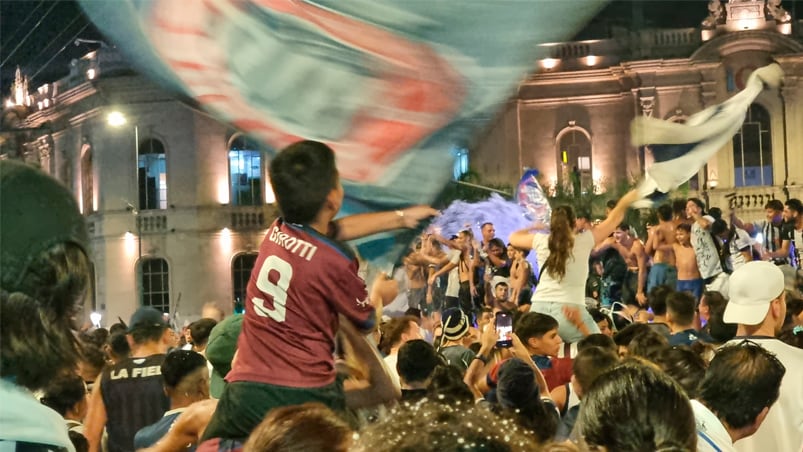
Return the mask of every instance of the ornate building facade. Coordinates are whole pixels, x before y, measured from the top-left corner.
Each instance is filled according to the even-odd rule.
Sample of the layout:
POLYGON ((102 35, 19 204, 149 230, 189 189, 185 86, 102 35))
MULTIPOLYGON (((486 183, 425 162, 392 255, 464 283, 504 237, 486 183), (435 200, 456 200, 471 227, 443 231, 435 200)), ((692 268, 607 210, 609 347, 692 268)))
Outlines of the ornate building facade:
MULTIPOLYGON (((267 156, 256 143, 133 72, 116 50, 103 46, 72 63, 70 74, 62 80, 29 89, 21 73, 3 108, 0 158, 23 158, 63 181, 74 193, 88 221, 91 235, 95 285, 87 312, 100 311, 107 326, 119 317, 126 319, 141 304, 156 306, 181 320, 197 316, 204 304, 213 301, 230 312, 234 300, 241 300, 258 248, 275 213, 268 181, 267 156)), ((617 30, 609 38, 589 41, 543 44, 548 58, 538 61, 535 73, 522 82, 515 94, 470 146, 471 165, 488 183, 516 184, 525 167, 538 168, 550 183, 566 182, 572 173, 579 174, 580 190, 592 190, 608 182, 637 177, 650 162, 650 150, 630 146, 629 123, 638 114, 678 120, 733 96, 753 69, 776 60, 786 73, 781 91, 763 93, 752 107, 742 131, 690 183, 691 190, 707 197, 713 205, 741 208, 743 217, 760 216, 767 198, 803 197, 803 24, 781 8, 778 0, 711 1, 709 5, 709 16, 699 28, 656 30, 617 30)), ((462 153, 458 163, 466 165, 462 153)))
POLYGON ((614 30, 610 38, 543 45, 546 57, 539 62, 535 73, 519 85, 516 93, 489 126, 471 145, 471 166, 490 183, 515 184, 525 167, 538 168, 548 185, 562 184, 578 174, 582 191, 597 190, 609 183, 638 178, 652 159, 649 148, 637 148, 630 145, 629 122, 638 114, 676 121, 721 102, 738 92, 754 69, 776 61, 786 73, 781 90, 763 92, 750 109, 741 131, 689 183, 689 192, 707 198, 713 206, 738 208, 745 217, 761 217, 766 200, 803 196, 803 21, 795 21, 777 0, 709 1, 709 16, 696 28, 672 29, 614 30))
POLYGON ((105 326, 129 317, 140 304, 156 306, 181 321, 198 317, 204 304, 212 302, 231 313, 233 300, 242 300, 256 253, 275 212, 264 150, 251 140, 135 74, 115 50, 104 46, 73 62, 69 77, 27 91, 25 77, 20 77, 4 107, 2 157, 24 159, 61 180, 73 191, 88 222, 92 243, 94 289, 85 313, 101 312, 105 326))

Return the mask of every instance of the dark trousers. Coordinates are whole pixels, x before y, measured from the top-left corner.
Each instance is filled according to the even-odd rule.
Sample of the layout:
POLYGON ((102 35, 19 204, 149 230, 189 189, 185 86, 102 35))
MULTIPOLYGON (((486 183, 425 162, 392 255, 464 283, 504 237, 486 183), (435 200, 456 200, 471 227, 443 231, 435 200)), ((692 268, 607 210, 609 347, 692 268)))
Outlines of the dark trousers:
POLYGON ((319 402, 337 412, 345 412, 345 396, 343 390, 342 380, 337 379, 333 384, 318 388, 296 388, 252 382, 234 382, 226 385, 217 406, 216 410, 205 431, 202 440, 205 441, 212 438, 241 439, 247 438, 270 410, 283 406, 298 405, 308 402, 319 402))

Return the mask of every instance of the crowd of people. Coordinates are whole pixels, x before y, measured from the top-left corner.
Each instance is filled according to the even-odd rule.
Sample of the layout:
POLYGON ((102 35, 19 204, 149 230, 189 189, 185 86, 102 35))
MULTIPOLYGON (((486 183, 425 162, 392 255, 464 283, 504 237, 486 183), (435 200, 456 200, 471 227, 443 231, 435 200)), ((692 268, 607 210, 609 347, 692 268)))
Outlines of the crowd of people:
POLYGON ((732 213, 728 220, 696 198, 660 206, 643 239, 622 220, 639 195, 633 190, 611 204, 599 222, 566 206, 555 206, 549 221, 498 239, 492 222, 481 225, 478 239, 469 228, 448 237, 426 230, 403 259, 406 276, 403 285, 383 274, 366 283, 360 276, 360 260, 345 242, 392 229, 417 227, 437 212, 426 205, 337 218, 344 196, 332 150, 321 142, 301 141, 281 151, 270 164, 270 178, 281 213, 262 243, 249 285, 245 314, 228 315, 212 306, 178 332, 161 311, 141 306, 129 320, 104 328, 81 329, 75 322, 90 284, 89 242, 83 219, 69 191, 39 171, 18 162, 2 161, 2 268, 0 449, 4 450, 147 451, 531 451, 607 450, 612 451, 802 451, 803 443, 803 307, 798 282, 803 211, 800 200, 769 201, 766 220, 748 224, 732 213), (409 307, 403 316, 389 317, 382 310, 403 291, 409 307))

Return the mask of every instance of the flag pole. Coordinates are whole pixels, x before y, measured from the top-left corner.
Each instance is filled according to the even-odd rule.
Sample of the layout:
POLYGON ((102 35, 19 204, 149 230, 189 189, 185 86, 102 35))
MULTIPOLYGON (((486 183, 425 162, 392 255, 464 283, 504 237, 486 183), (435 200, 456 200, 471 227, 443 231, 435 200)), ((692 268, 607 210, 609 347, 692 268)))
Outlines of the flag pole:
POLYGON ((498 193, 507 196, 512 196, 512 193, 507 192, 502 190, 486 186, 471 183, 463 181, 452 181, 453 183, 470 187, 498 193))

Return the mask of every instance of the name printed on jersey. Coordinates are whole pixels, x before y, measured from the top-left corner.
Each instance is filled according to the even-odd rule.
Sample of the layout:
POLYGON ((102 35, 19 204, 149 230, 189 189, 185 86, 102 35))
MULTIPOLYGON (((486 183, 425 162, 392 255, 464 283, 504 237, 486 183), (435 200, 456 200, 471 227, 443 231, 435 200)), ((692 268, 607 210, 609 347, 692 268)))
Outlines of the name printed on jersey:
POLYGON ((269 240, 274 243, 308 261, 310 261, 317 250, 317 246, 305 241, 292 236, 284 232, 281 232, 278 226, 274 225, 274 226, 270 233, 269 240))
POLYGON ((161 375, 160 365, 154 365, 156 366, 138 367, 132 368, 129 376, 129 369, 124 368, 120 369, 112 370, 110 374, 110 379, 115 380, 133 378, 141 378, 161 375))

